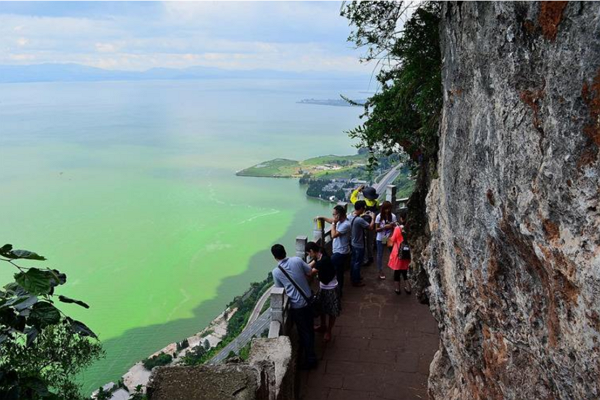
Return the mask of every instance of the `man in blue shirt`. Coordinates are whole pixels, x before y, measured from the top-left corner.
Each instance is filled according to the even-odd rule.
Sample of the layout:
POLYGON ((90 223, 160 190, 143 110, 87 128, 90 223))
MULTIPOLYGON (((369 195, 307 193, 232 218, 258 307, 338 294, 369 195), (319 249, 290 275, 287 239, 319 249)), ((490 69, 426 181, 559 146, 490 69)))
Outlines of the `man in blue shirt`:
POLYGON ((300 257, 287 257, 285 249, 281 244, 274 244, 271 249, 272 254, 278 263, 277 267, 273 269, 272 273, 275 287, 283 287, 290 301, 290 315, 297 329, 300 340, 300 349, 304 354, 300 366, 301 369, 309 369, 317 366, 317 360, 314 349, 314 334, 313 325, 314 319, 311 305, 306 301, 312 297, 312 293, 308 282, 307 277, 311 272, 311 268, 300 257))
POLYGON ((333 210, 332 214, 333 218, 321 217, 316 217, 331 224, 331 236, 333 240, 333 253, 331 257, 331 260, 336 270, 339 292, 341 297, 344 283, 344 271, 347 264, 349 263, 351 250, 350 247, 351 231, 351 226, 346 215, 346 208, 340 205, 336 205, 333 210))

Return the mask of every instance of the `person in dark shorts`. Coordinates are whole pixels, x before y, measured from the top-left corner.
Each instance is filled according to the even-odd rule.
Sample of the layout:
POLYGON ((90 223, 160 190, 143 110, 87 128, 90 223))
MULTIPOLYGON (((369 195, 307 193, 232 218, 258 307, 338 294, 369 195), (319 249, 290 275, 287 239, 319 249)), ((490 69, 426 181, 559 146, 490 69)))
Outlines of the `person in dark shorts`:
POLYGON ((410 263, 410 250, 408 246, 402 230, 402 226, 396 226, 390 240, 392 241, 393 245, 389 260, 388 265, 394 272, 395 293, 399 295, 401 292, 401 287, 400 278, 403 277, 405 284, 405 290, 407 294, 411 293, 410 283, 408 279, 408 271, 410 263))
POLYGON ((316 242, 309 242, 306 246, 306 252, 312 261, 309 265, 312 269, 311 275, 317 275, 319 282, 319 290, 317 294, 318 301, 320 305, 321 317, 320 315, 321 322, 319 326, 315 326, 315 331, 324 333, 324 341, 328 343, 331 339, 332 332, 336 319, 340 314, 341 310, 341 306, 335 268, 330 258, 326 255, 321 247, 316 242), (329 316, 329 322, 327 325, 326 317, 329 316))

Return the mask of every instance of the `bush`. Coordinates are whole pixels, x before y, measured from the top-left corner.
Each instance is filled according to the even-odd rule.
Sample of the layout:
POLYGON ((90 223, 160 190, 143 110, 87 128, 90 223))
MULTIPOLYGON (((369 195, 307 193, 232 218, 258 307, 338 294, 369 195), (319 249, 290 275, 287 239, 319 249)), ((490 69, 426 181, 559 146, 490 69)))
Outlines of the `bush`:
POLYGON ((163 366, 167 365, 171 363, 173 358, 171 355, 161 352, 161 353, 155 356, 146 359, 142 361, 143 365, 147 370, 151 370, 156 367, 159 366, 163 366))
POLYGON ((177 352, 178 352, 184 349, 189 347, 189 342, 187 338, 182 341, 183 342, 179 342, 176 344, 176 348, 177 352))

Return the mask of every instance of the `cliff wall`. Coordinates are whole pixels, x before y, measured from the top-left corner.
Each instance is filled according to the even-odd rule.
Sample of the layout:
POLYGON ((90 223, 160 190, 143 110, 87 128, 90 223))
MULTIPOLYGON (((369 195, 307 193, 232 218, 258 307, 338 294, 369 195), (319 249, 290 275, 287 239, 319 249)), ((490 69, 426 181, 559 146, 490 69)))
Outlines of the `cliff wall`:
POLYGON ((426 201, 431 239, 426 250, 426 267, 431 285, 428 290, 431 308, 441 327, 441 346, 431 367, 430 394, 438 399, 591 399, 600 397, 600 215, 598 210, 600 125, 600 3, 584 2, 523 3, 503 2, 461 2, 445 4, 441 28, 443 67, 444 102, 441 125, 438 176, 433 182, 426 201))

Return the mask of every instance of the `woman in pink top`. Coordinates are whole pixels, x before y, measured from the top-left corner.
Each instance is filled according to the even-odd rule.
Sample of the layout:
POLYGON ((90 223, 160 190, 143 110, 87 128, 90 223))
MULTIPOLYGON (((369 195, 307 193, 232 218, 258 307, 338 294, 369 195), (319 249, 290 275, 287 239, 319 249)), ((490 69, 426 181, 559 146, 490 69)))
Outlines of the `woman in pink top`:
POLYGON ((408 270, 410 262, 410 252, 402 232, 402 225, 395 227, 392 236, 388 239, 394 244, 389 259, 388 265, 394 272, 395 291, 397 295, 401 294, 401 290, 400 277, 402 276, 405 282, 405 290, 407 294, 411 294, 411 288, 408 279, 408 270))

